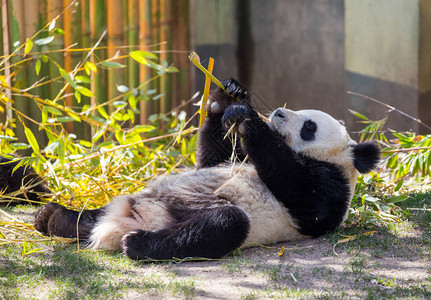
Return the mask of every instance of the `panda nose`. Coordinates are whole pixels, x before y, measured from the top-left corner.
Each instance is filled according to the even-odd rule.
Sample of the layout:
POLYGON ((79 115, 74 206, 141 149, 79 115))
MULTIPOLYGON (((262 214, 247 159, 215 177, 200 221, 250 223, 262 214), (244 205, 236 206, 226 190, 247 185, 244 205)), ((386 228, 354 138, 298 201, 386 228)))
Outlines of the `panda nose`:
POLYGON ((275 117, 284 118, 286 117, 283 111, 279 108, 275 111, 274 116, 275 117))

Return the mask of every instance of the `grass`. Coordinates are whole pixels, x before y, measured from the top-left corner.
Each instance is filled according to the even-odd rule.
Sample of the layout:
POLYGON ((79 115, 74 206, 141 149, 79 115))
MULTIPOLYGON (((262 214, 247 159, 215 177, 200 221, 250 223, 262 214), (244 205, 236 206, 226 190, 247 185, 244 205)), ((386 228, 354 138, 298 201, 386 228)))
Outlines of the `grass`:
MULTIPOLYGON (((387 223, 378 227, 348 227, 318 239, 291 244, 283 244, 287 249, 281 257, 277 252, 281 245, 270 248, 259 247, 243 250, 237 256, 228 256, 220 261, 185 262, 181 263, 142 263, 131 261, 118 252, 78 250, 76 244, 54 244, 53 250, 22 256, 22 248, 14 244, 0 246, 0 299, 106 299, 129 298, 179 298, 186 299, 212 297, 250 299, 272 298, 323 299, 359 298, 364 299, 426 299, 431 297, 431 192, 410 195, 409 199, 402 203, 403 221, 387 223), (333 245, 343 237, 339 235, 357 235, 356 239, 337 245, 336 250, 337 256, 333 251, 333 245), (372 235, 362 235, 371 230, 376 232, 372 235)), ((36 208, 26 205, 7 208, 7 212, 24 221, 31 222, 36 208)))

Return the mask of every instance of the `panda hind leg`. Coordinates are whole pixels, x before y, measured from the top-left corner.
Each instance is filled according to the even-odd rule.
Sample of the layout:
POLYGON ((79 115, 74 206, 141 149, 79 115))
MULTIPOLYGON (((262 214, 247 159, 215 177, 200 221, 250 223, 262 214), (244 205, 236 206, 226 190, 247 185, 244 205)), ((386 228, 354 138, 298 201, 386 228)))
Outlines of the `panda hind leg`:
POLYGON ((90 235, 91 231, 102 212, 103 208, 92 210, 75 211, 70 210, 59 204, 52 202, 50 202, 40 208, 35 216, 34 225, 35 229, 47 236, 55 235, 56 236, 70 238, 79 238, 80 241, 87 241, 90 235))
POLYGON ((164 259, 192 257, 219 258, 239 247, 246 240, 250 225, 248 217, 243 210, 235 206, 230 205, 220 206, 220 207, 197 210, 182 211, 181 221, 174 223, 163 229, 156 231, 134 230, 125 235, 122 240, 122 245, 123 251, 129 258, 138 260, 149 259, 154 259, 159 260, 164 259))

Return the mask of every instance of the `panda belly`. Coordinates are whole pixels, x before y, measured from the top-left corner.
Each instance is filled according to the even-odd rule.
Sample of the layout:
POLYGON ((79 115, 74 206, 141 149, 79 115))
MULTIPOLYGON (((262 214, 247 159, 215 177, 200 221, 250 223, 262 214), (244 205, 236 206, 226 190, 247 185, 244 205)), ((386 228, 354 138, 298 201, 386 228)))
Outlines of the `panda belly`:
POLYGON ((104 249, 117 250, 121 248, 121 240, 124 235, 133 230, 139 229, 149 231, 156 231, 167 227, 179 218, 173 215, 172 211, 196 209, 209 209, 229 205, 234 205, 242 209, 248 216, 250 223, 250 229, 246 240, 243 244, 251 247, 253 243, 267 244, 304 238, 295 228, 294 223, 285 207, 273 196, 259 178, 255 170, 252 166, 245 165, 241 168, 221 167, 216 167, 183 172, 178 174, 165 176, 152 181, 142 192, 132 195, 117 197, 107 208, 106 212, 93 229, 90 239, 90 247, 94 249, 104 249))
POLYGON ((219 198, 214 192, 225 182, 229 179, 230 169, 222 167, 188 171, 173 175, 161 177, 149 183, 147 187, 141 192, 131 195, 118 196, 107 206, 104 214, 96 224, 91 233, 89 247, 93 249, 100 249, 117 250, 121 249, 121 240, 123 236, 133 230, 139 229, 149 231, 156 231, 164 228, 176 221, 171 212, 174 208, 191 209, 202 209, 231 204, 227 200, 219 198))
POLYGON ((233 204, 243 209, 247 214, 250 220, 250 229, 246 240, 242 246, 253 246, 253 244, 269 244, 286 241, 300 240, 310 237, 299 233, 294 221, 285 207, 277 200, 260 179, 255 170, 252 166, 245 166, 227 181, 217 194, 220 197, 226 198, 233 204))

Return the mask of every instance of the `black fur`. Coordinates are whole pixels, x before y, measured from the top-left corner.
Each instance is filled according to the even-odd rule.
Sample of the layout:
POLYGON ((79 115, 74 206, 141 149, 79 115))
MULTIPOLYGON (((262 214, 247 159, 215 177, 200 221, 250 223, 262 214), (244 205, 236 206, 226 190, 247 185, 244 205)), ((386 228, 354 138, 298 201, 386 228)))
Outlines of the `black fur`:
POLYGON ((357 170, 361 173, 367 173, 376 167, 380 160, 380 149, 375 143, 371 142, 366 142, 355 145, 353 148, 354 160, 354 165, 357 170))
POLYGON ((338 166, 300 155, 293 151, 286 143, 279 133, 270 129, 268 125, 258 117, 257 113, 247 104, 230 106, 228 111, 230 120, 226 120, 227 123, 244 119, 241 130, 245 150, 256 169, 260 177, 277 199, 283 203, 299 226, 299 231, 304 234, 314 236, 319 236, 338 227, 348 208, 349 198, 349 183, 338 166), (247 118, 243 118, 244 113, 247 118))
POLYGON ((228 161, 232 153, 232 145, 236 144, 235 152, 240 161, 244 159, 244 157, 239 140, 233 142, 229 136, 224 140, 227 131, 223 126, 221 120, 222 117, 226 108, 233 103, 240 102, 250 103, 250 96, 246 88, 245 88, 234 79, 228 79, 223 81, 223 83, 228 93, 227 94, 219 88, 211 95, 210 100, 207 106, 207 118, 200 130, 199 137, 199 142, 197 158, 197 168, 210 167, 215 166, 228 161), (215 112, 211 109, 211 105, 215 102, 218 103, 220 109, 215 112))
POLYGON ((52 235, 69 238, 77 238, 77 233, 80 241, 87 241, 98 218, 102 215, 104 208, 92 210, 75 211, 67 209, 65 207, 53 202, 50 202, 42 207, 36 214, 34 224, 35 229, 48 236, 52 235))
POLYGON ((311 141, 315 139, 315 135, 317 130, 317 124, 311 120, 307 120, 303 125, 300 132, 300 136, 302 140, 307 141, 311 141))
POLYGON ((249 229, 249 221, 247 216, 243 210, 235 206, 228 205, 209 209, 196 209, 184 208, 179 217, 182 221, 173 223, 168 227, 158 231, 152 232, 141 230, 133 231, 125 236, 122 241, 122 247, 125 254, 132 259, 170 259, 174 257, 180 258, 191 257, 219 258, 240 246, 246 239, 249 229))
POLYGON ((0 193, 3 192, 0 196, 0 204, 16 204, 22 202, 30 202, 32 203, 41 201, 43 197, 47 196, 52 193, 44 181, 31 167, 23 165, 19 167, 14 171, 14 169, 20 161, 21 159, 13 160, 0 156, 0 193))

